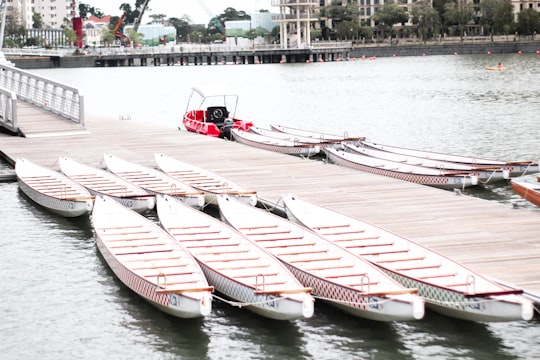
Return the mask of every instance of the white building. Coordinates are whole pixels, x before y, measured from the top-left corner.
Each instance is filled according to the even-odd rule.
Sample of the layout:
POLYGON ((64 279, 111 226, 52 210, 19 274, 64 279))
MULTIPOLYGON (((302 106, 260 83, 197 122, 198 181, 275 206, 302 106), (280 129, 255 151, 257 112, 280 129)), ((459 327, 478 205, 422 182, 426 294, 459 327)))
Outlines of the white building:
POLYGON ((78 2, 77 0, 8 0, 7 7, 7 14, 18 17, 22 25, 27 29, 31 29, 33 26, 33 13, 35 12, 40 14, 42 18, 44 28, 56 29, 60 29, 63 24, 65 19, 71 20, 77 14, 78 2))

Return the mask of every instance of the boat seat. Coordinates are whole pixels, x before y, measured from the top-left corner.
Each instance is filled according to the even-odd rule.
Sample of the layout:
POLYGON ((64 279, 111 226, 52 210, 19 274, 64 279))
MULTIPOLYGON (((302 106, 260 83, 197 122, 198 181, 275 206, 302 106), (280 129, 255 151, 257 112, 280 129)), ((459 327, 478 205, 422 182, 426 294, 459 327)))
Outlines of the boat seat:
POLYGON ((175 249, 171 246, 163 246, 159 247, 153 246, 143 246, 135 247, 137 246, 133 247, 126 247, 115 249, 114 250, 114 254, 115 256, 120 255, 133 254, 137 254, 157 252, 169 252, 175 249))
MULTIPOLYGON (((261 273, 263 272, 252 273, 233 275, 236 278, 240 278, 244 279, 249 278, 254 278, 254 279, 259 276, 262 275, 265 277, 270 277, 279 275, 278 274, 278 272, 273 271, 275 272, 261 273)), ((243 273, 243 268, 237 270, 242 270, 243 273)))
POLYGON ((335 278, 350 277, 360 277, 365 276, 368 274, 366 273, 362 273, 356 272, 344 273, 346 272, 340 273, 339 272, 333 275, 328 275, 324 277, 331 279, 335 278))
POLYGON ((139 269, 133 270, 137 275, 148 278, 156 277, 161 274, 165 275, 168 278, 172 276, 183 276, 193 274, 193 270, 186 270, 185 267, 177 266, 178 267, 165 268, 159 267, 143 269, 139 269))
POLYGON ((289 263, 305 263, 312 262, 329 261, 333 261, 340 260, 341 258, 341 256, 335 256, 333 257, 328 257, 318 258, 314 257, 310 258, 311 257, 305 257, 300 259, 288 260, 289 263))
POLYGON ((449 273, 441 273, 429 275, 421 276, 416 277, 421 280, 438 279, 446 277, 453 277, 457 275, 457 273, 456 272, 453 272, 449 273))
POLYGON ((154 241, 158 239, 157 237, 152 241, 147 241, 151 239, 127 239, 126 241, 120 242, 114 242, 113 244, 109 244, 109 248, 112 249, 125 248, 129 247, 150 246, 162 246, 167 244, 169 242, 163 241, 154 241))

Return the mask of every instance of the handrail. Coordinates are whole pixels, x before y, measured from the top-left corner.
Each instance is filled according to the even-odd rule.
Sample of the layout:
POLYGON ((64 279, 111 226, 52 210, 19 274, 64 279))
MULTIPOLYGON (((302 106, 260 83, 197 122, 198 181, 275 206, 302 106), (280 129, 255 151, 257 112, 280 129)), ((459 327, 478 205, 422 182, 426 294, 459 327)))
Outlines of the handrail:
POLYGON ((43 109, 59 115, 82 125, 84 125, 84 97, 80 93, 78 89, 31 73, 6 64, 0 64, 0 88, 11 91, 16 94, 17 98, 26 101, 43 109))
POLYGON ((16 94, 8 89, 0 87, 0 125, 5 128, 14 133, 18 132, 17 115, 17 98, 16 94))

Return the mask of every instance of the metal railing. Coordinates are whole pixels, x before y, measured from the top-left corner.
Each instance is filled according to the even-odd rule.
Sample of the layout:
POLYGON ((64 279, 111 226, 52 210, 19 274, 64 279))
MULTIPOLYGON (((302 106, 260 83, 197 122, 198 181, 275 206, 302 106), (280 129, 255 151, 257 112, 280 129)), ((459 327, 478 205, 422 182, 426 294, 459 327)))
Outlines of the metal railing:
MULTIPOLYGON (((10 92, 15 93, 16 97, 50 112, 54 113, 78 123, 84 125, 84 97, 80 94, 78 89, 73 87, 68 86, 14 67, 6 64, 0 64, 0 87, 3 92, 10 92)), ((17 118, 11 119, 13 124, 17 124, 17 118)), ((12 116, 17 114, 12 111, 12 116)))
POLYGON ((0 87, 0 125, 5 128, 14 133, 18 131, 17 118, 17 97, 15 93, 9 90, 0 87))

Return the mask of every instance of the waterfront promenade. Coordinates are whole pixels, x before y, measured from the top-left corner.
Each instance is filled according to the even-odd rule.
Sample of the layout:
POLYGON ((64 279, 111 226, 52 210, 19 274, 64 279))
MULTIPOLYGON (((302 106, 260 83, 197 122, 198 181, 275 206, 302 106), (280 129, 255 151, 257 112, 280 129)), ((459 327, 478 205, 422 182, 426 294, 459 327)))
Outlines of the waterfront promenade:
POLYGON ((189 133, 161 125, 91 116, 86 118, 85 131, 71 132, 58 129, 48 132, 33 132, 29 117, 21 110, 20 127, 35 136, 27 138, 0 134, 0 154, 11 163, 21 157, 58 170, 58 156, 66 156, 93 166, 102 166, 102 155, 108 153, 148 166, 156 166, 153 159, 154 153, 161 153, 211 170, 256 191, 267 207, 278 204, 281 196, 288 193, 366 220, 438 251, 506 284, 523 289, 531 296, 540 299, 540 247, 537 242, 540 237, 540 213, 524 209, 515 209, 495 202, 370 174, 313 160, 309 160, 248 147, 237 143, 189 133))

